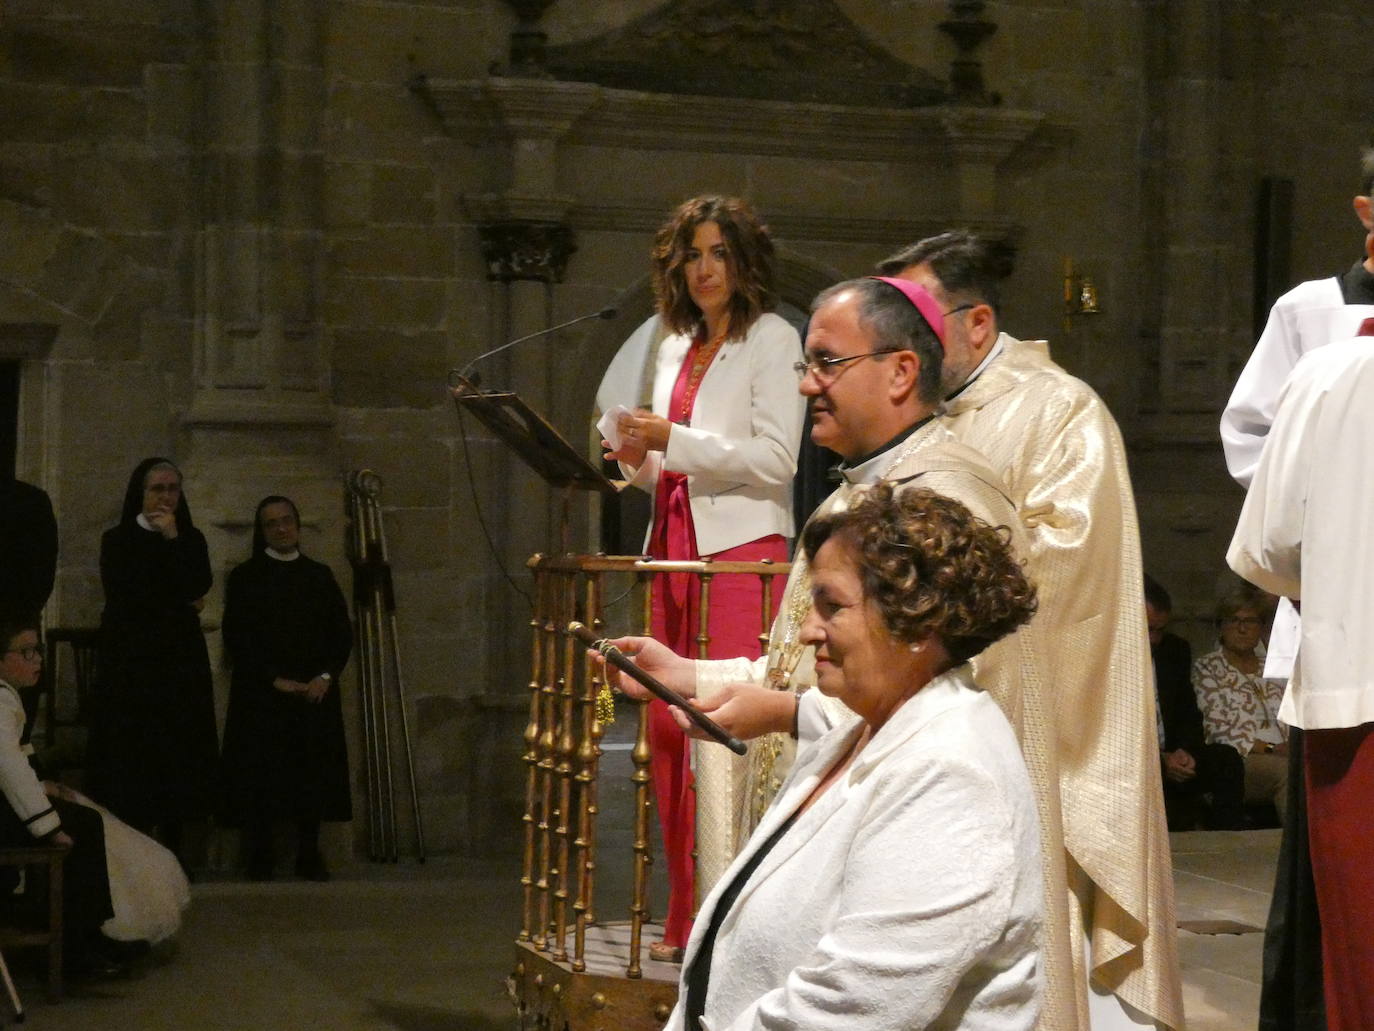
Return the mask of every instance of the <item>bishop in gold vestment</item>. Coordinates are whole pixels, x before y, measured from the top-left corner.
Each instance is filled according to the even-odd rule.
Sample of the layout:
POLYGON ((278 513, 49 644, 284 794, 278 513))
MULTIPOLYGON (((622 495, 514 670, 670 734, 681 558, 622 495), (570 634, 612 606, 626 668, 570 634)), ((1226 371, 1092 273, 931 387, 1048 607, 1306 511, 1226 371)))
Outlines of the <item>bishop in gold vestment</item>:
POLYGON ((1044 1026, 1111 1028, 1151 1025, 1179 1029, 1183 1022, 1170 857, 1163 813, 1136 513, 1120 431, 1108 409, 1090 388, 1051 361, 1044 343, 1023 343, 997 330, 999 283, 1011 272, 1006 253, 997 243, 959 230, 922 240, 880 264, 881 271, 925 286, 947 311, 947 334, 944 392, 954 436, 978 449, 1005 479, 1029 537, 1029 572, 1041 589, 1037 622, 1052 649, 1045 679, 1055 701, 1056 746, 1070 879, 1079 991, 1077 1022, 1044 1026), (1120 1002, 1086 995, 1090 965, 1092 985, 1120 1002))
MULTIPOLYGON (((1041 585, 1041 612, 1033 622, 1031 667, 1044 676, 1047 699, 1041 703, 1033 691, 1008 692, 984 664, 979 673, 1020 731, 1043 809, 1062 807, 1062 820, 1041 818, 1046 833, 1062 832, 1059 846, 1048 848, 1065 872, 1051 882, 1063 889, 1047 900, 1047 993, 1040 1027, 1057 1031, 1089 1027, 1088 963, 1095 983, 1162 1027, 1182 1027, 1171 875, 1153 730, 1152 693, 1143 610, 1138 527, 1120 434, 1109 412, 1092 390, 1050 361, 1045 345, 1024 343, 996 331, 991 307, 942 291, 938 279, 930 285, 948 315, 967 310, 969 323, 994 327, 971 353, 942 419, 957 438, 981 450, 1006 484, 1025 535, 1024 552, 1032 579, 1041 585), (1043 776, 1057 780, 1058 792, 1047 789, 1043 776)), ((810 682, 807 656, 792 646, 806 606, 796 613, 795 570, 764 661, 697 664, 698 695, 708 700, 733 680, 803 688, 810 682)), ((729 835, 730 814, 742 815, 745 833, 783 768, 739 788, 740 777, 710 788, 699 779, 699 806, 708 804, 708 790, 729 812, 716 812, 714 841, 704 838, 699 809, 699 849, 727 863, 738 836, 729 835)), ((957 335, 951 332, 945 355, 958 358, 957 335)), ((760 742, 755 751, 765 759, 780 750, 760 742)), ((702 757, 724 751, 707 745, 702 757)))

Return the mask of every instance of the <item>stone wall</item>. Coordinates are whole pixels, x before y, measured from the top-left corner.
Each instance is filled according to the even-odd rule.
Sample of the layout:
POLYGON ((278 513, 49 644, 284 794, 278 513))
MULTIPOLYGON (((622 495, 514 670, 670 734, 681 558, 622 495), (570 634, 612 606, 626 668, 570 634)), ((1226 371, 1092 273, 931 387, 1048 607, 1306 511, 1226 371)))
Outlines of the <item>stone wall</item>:
MULTIPOLYGON (((515 386, 579 444, 598 377, 621 339, 649 312, 645 259, 652 231, 672 204, 697 191, 745 193, 762 209, 778 237, 786 299, 801 308, 824 282, 862 272, 895 247, 948 224, 974 224, 1015 239, 1021 253, 1005 306, 1012 333, 1052 339, 1055 356, 1103 393, 1131 441, 1147 563, 1175 592, 1185 629, 1199 646, 1240 493, 1227 482, 1215 440, 1215 418, 1250 344, 1255 197, 1265 175, 1294 180, 1291 281, 1348 266, 1360 242, 1348 212, 1358 145, 1368 133, 1366 51, 1333 60, 1330 39, 1369 38, 1370 12, 1339 0, 1217 4, 1201 0, 1027 0, 987 5, 997 31, 976 53, 997 108, 833 111, 776 101, 676 100, 524 79, 507 50, 517 16, 502 0, 291 0, 187 4, 178 0, 6 0, 0 17, 0 357, 23 358, 19 471, 51 492, 61 518, 63 561, 49 622, 83 626, 99 618, 97 536, 114 520, 127 471, 143 454, 171 453, 185 464, 190 499, 222 574, 244 553, 252 503, 268 491, 297 494, 308 519, 306 543, 348 583, 341 481, 347 469, 371 468, 381 476, 430 848, 491 851, 515 839, 507 813, 519 787, 519 701, 527 675, 526 606, 489 554, 485 534, 517 581, 528 553, 554 545, 557 505, 535 478, 471 423, 466 446, 445 389, 448 371, 501 342, 614 303, 621 315, 536 341, 482 365, 486 384, 515 386), (490 280, 481 227, 524 219, 569 226, 576 248, 550 282, 490 280), (1064 260, 1097 285, 1101 314, 1064 317, 1064 260)), ((939 29, 947 4, 834 0, 862 38, 942 81, 956 50, 939 29)), ((538 23, 552 49, 572 48, 663 10, 659 0, 559 0, 538 23)), ((577 507, 576 540, 592 541, 594 507, 577 507)), ((218 603, 205 617, 213 642, 218 603)))

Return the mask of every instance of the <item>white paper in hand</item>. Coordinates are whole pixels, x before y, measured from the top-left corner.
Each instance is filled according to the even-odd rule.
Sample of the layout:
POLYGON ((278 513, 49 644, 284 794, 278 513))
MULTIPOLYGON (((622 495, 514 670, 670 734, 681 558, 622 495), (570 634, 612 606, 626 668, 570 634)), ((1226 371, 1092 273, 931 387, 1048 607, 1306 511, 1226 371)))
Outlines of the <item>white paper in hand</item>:
POLYGON ((615 405, 604 413, 596 425, 597 429, 610 446, 610 451, 618 451, 622 444, 618 424, 621 416, 631 414, 632 410, 623 405, 615 405))

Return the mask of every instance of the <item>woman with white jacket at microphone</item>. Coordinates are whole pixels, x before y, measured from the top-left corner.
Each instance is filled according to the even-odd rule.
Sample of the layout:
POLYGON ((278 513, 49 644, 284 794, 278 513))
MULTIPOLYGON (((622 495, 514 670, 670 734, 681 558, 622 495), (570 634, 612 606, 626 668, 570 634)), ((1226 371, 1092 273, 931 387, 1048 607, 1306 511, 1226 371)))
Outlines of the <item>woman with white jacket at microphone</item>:
MULTIPOLYGON (((773 247, 768 231, 748 205, 737 197, 701 196, 682 203, 656 235, 651 261, 658 316, 667 333, 653 358, 652 407, 623 414, 618 421, 620 445, 606 456, 619 461, 630 483, 653 494, 653 515, 644 550, 654 559, 786 562, 793 526, 790 495, 805 410, 792 366, 801 353, 798 333, 774 312, 773 247)), ((650 713, 651 768, 669 872, 670 898, 663 941, 650 946, 652 958, 679 960, 690 929, 694 902, 695 811, 689 744, 661 702, 653 702, 650 713)), ((710 658, 757 656, 761 585, 755 577, 719 576, 713 579, 708 627, 710 658)), ((695 656, 698 623, 696 578, 685 574, 659 576, 654 593, 653 634, 680 654, 695 656)))

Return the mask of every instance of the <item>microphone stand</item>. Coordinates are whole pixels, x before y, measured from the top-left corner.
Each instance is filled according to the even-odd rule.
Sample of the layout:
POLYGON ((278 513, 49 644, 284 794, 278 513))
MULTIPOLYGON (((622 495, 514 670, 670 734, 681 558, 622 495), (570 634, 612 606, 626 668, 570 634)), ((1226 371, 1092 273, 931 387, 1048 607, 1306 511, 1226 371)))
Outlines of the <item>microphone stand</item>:
POLYGON ((583 322, 598 319, 608 320, 616 317, 619 311, 614 307, 607 307, 602 309, 520 337, 507 342, 475 357, 459 370, 450 370, 448 382, 451 388, 465 388, 470 392, 477 392, 480 376, 470 377, 469 373, 479 362, 524 342, 555 333, 583 322))

